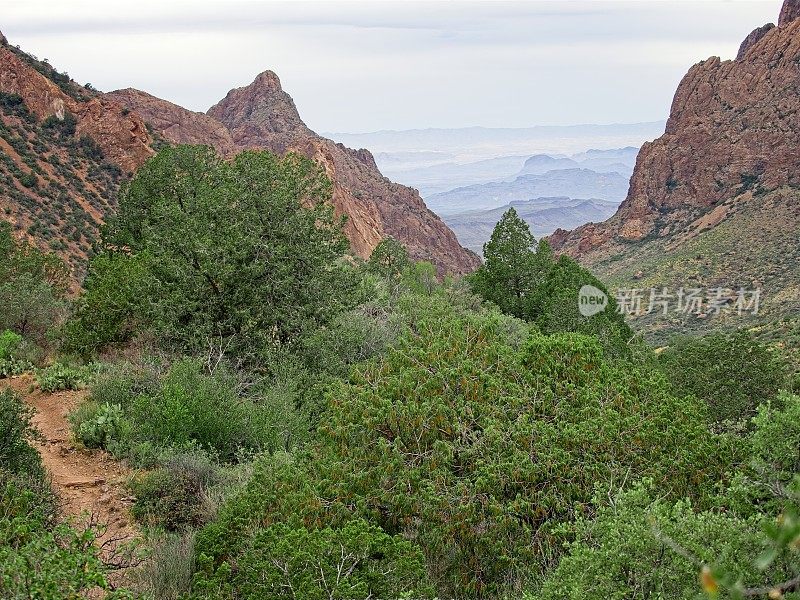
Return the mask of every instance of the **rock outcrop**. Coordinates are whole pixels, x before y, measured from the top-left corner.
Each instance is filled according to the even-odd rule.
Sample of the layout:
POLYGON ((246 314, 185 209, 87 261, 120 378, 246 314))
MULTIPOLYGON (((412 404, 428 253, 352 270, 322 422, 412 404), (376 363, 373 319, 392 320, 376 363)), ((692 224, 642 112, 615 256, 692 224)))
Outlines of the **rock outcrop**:
POLYGON ((412 258, 434 262, 440 273, 463 274, 478 268, 479 257, 461 247, 450 229, 427 208, 417 192, 382 177, 371 154, 365 150, 352 150, 315 134, 303 122, 291 97, 282 90, 278 76, 267 70, 248 86, 233 90, 206 114, 194 112, 132 88, 105 94, 77 84, 49 65, 11 46, 0 33, 0 154, 6 155, 0 165, 0 206, 19 234, 57 251, 76 267, 82 264, 106 216, 114 209, 120 183, 153 155, 154 135, 172 143, 208 144, 226 157, 246 148, 263 148, 277 153, 298 152, 320 163, 334 184, 332 202, 338 215, 347 215, 345 230, 355 254, 366 259, 381 240, 390 235, 405 244, 412 258))
POLYGON ((232 90, 205 115, 191 112, 178 106, 136 90, 120 90, 107 95, 140 115, 160 136, 177 143, 200 143, 212 145, 222 154, 228 155, 243 149, 266 149, 279 154, 295 152, 319 162, 334 185, 332 201, 337 215, 347 215, 345 230, 354 252, 365 259, 383 238, 390 236, 402 242, 415 260, 427 260, 436 265, 440 273, 463 274, 473 271, 480 264, 477 256, 461 247, 452 231, 427 208, 416 190, 392 182, 382 176, 371 153, 365 149, 353 150, 313 133, 302 120, 290 95, 283 90, 278 76, 269 70, 259 74, 250 85, 232 90))
POLYGON ((771 30, 776 26, 771 23, 767 24, 757 28, 750 33, 745 39, 740 46, 736 59, 739 60, 743 59, 748 49, 757 43, 771 30))
POLYGON ((58 85, 33 67, 31 58, 5 44, 0 49, 0 92, 21 96, 28 110, 40 121, 52 116, 62 121, 68 112, 77 119, 77 135, 88 135, 98 143, 107 158, 126 172, 134 172, 153 152, 150 146, 152 141, 141 118, 125 110, 123 106, 99 94, 91 92, 71 82, 58 85))
POLYGON ((785 0, 780 13, 779 18, 778 25, 783 26, 788 24, 800 17, 800 0, 785 0))
POLYGON ((139 90, 129 88, 104 94, 105 96, 117 102, 138 115, 166 140, 176 144, 204 144, 214 146, 223 156, 230 156, 236 153, 237 148, 227 128, 217 120, 203 113, 190 111, 182 107, 139 90))
POLYGON ((100 226, 116 204, 116 194, 122 181, 153 154, 151 138, 142 119, 118 103, 93 90, 77 84, 45 62, 41 62, 12 46, 3 38, 0 42, 0 184, 0 208, 18 236, 25 237, 39 246, 56 252, 78 271, 82 270, 87 256, 98 237, 100 226))
POLYGON ((675 95, 665 133, 662 137, 643 146, 639 154, 627 197, 613 217, 604 223, 587 225, 571 232, 559 230, 550 238, 555 249, 594 262, 594 250, 606 253, 615 244, 622 252, 626 244, 682 234, 698 225, 710 226, 705 216, 726 201, 750 191, 760 193, 786 186, 800 186, 800 94, 800 68, 800 20, 795 20, 800 1, 787 0, 779 27, 769 27, 754 36, 737 61, 722 61, 715 56, 694 66, 684 78, 675 95))

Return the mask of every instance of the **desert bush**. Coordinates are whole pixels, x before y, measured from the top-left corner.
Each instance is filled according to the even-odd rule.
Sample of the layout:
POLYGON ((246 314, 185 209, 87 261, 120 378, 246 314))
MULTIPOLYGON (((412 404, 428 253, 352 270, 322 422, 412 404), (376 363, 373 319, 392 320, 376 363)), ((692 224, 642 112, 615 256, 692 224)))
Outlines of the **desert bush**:
MULTIPOLYGON (((688 502, 673 504, 656 498, 658 492, 650 481, 649 488, 642 486, 618 494, 594 521, 582 520, 576 525, 577 539, 569 548, 569 554, 548 577, 538 598, 542 600, 605 600, 609 598, 704 598, 701 574, 705 568, 704 585, 712 598, 742 598, 742 589, 769 587, 775 583, 790 579, 794 576, 792 552, 785 548, 768 563, 759 567, 754 559, 762 555, 769 542, 763 531, 764 519, 744 519, 721 512, 696 512, 688 502)), ((785 598, 798 597, 790 593, 785 598)))
MULTIPOLYGON (((253 535, 237 563, 237 569, 231 586, 241 597, 300 598, 311 600, 322 600, 330 598, 433 598, 433 592, 425 576, 424 557, 418 548, 400 536, 389 536, 377 527, 362 520, 354 520, 336 529, 328 527, 316 529, 293 528, 283 524, 272 525, 258 531, 253 535)), ((221 588, 215 588, 216 581, 199 578, 198 587, 200 593, 211 592, 207 597, 215 597, 221 588)))
POLYGON ((101 448, 107 450, 116 456, 124 455, 132 426, 130 422, 125 419, 122 409, 118 404, 98 404, 92 400, 88 400, 80 405, 69 417, 75 439, 88 448, 101 448))
POLYGON ((178 600, 187 596, 190 591, 192 577, 194 570, 194 531, 184 531, 176 534, 167 533, 154 535, 149 538, 150 552, 145 562, 131 574, 132 586, 136 592, 148 599, 159 600, 178 600))
POLYGON ((4 330, 0 335, 0 360, 7 360, 11 359, 15 356, 21 345, 23 340, 22 336, 10 330, 4 330))
POLYGON ((353 517, 368 519, 389 535, 402 534, 420 546, 425 554, 429 576, 442 596, 490 597, 519 592, 522 583, 545 572, 560 556, 557 525, 594 512, 594 487, 619 485, 624 481, 649 476, 659 479, 663 493, 677 499, 688 494, 707 504, 713 486, 736 459, 728 438, 708 434, 702 402, 672 396, 660 375, 606 359, 597 339, 576 334, 533 335, 521 349, 510 342, 505 318, 494 315, 454 317, 447 319, 422 320, 382 357, 353 370, 349 382, 334 385, 328 396, 330 405, 318 433, 319 437, 293 464, 259 467, 247 489, 225 504, 218 520, 198 536, 198 548, 214 559, 238 556, 253 524, 283 522, 292 527, 324 523, 336 529, 353 517))
POLYGON ((50 393, 58 391, 75 390, 82 389, 89 385, 93 376, 96 372, 96 367, 88 366, 73 366, 61 363, 56 363, 45 368, 36 371, 36 377, 37 383, 42 391, 50 393))
POLYGON ((207 454, 201 451, 184 451, 169 453, 161 458, 159 468, 136 476, 128 483, 136 498, 132 513, 137 520, 150 527, 158 527, 168 531, 174 531, 195 528, 206 523, 213 514, 207 503, 207 490, 219 481, 219 468, 207 454))
POLYGON ((13 474, 27 474, 33 476, 43 475, 43 469, 39 453, 29 444, 40 436, 32 424, 33 410, 25 405, 19 396, 10 389, 2 389, 0 393, 0 465, 4 470, 13 474))

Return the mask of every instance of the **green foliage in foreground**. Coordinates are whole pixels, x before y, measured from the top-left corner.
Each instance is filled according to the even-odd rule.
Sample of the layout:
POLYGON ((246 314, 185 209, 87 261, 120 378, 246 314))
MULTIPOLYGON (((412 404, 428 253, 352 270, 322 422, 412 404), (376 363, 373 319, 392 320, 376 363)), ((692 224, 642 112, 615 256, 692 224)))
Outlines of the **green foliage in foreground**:
POLYGON ((95 373, 95 368, 90 366, 76 366, 60 363, 56 363, 45 368, 36 371, 36 377, 37 383, 42 391, 49 393, 61 391, 78 390, 87 386, 91 381, 95 373))
POLYGON ((190 353, 206 353, 210 350, 251 363, 272 349, 286 346, 353 304, 352 293, 355 282, 350 269, 339 260, 348 252, 348 243, 328 201, 331 193, 330 183, 315 163, 294 154, 281 158, 267 152, 245 151, 228 163, 208 147, 180 146, 165 148, 143 166, 121 196, 118 215, 104 234, 105 252, 93 261, 81 309, 69 330, 70 344, 88 354, 106 344, 123 341, 138 327, 155 331, 160 342, 190 353))
MULTIPOLYGON (((346 523, 340 528, 295 528, 279 523, 260 529, 250 537, 237 560, 235 572, 227 565, 220 570, 229 576, 200 581, 197 587, 198 595, 209 597, 228 597, 321 600, 359 598, 431 598, 432 590, 426 579, 423 554, 414 545, 398 536, 390 536, 377 527, 359 519, 346 523)), ((205 568, 209 562, 207 558, 200 558, 200 569, 205 568)))
MULTIPOLYGON (((764 554, 767 539, 763 529, 771 520, 767 518, 743 518, 719 512, 696 512, 688 502, 673 504, 656 498, 656 492, 640 487, 633 490, 619 493, 594 521, 580 521, 576 527, 578 540, 570 548, 570 553, 551 574, 537 598, 544 600, 589 600, 667 598, 703 598, 700 576, 707 564, 706 588, 709 592, 718 587, 720 598, 742 598, 736 589, 762 588, 793 578, 799 555, 784 547, 763 570, 754 559, 764 554)), ((785 599, 798 598, 799 594, 788 594, 785 599)))
POLYGON ((711 598, 766 597, 775 587, 788 594, 769 597, 800 598, 800 592, 788 590, 781 584, 797 578, 800 561, 800 396, 786 396, 784 410, 763 407, 754 421, 755 430, 750 439, 752 456, 735 477, 732 486, 717 499, 720 509, 696 512, 688 502, 672 503, 658 497, 660 491, 652 482, 618 494, 594 521, 579 520, 575 527, 576 541, 569 546, 569 554, 549 576, 541 595, 542 599, 671 598, 700 598, 701 585, 711 598))
POLYGON ((217 570, 202 576, 219 585, 235 585, 224 565, 237 565, 256 524, 281 522, 311 530, 322 527, 340 528, 355 518, 364 518, 390 535, 401 535, 418 544, 425 556, 429 576, 441 596, 491 597, 516 590, 554 565, 560 553, 556 525, 594 512, 594 485, 610 486, 641 477, 656 477, 664 493, 673 497, 694 496, 701 502, 733 461, 727 438, 708 434, 702 405, 691 398, 673 398, 661 377, 605 359, 597 340, 577 334, 535 335, 518 351, 505 340, 502 318, 469 316, 418 322, 414 333, 408 334, 382 358, 355 370, 349 383, 334 387, 317 442, 293 464, 259 469, 245 492, 223 508, 220 519, 200 533, 198 548, 217 570))
POLYGON ((149 380, 116 371, 100 377, 91 390, 90 399, 71 417, 74 435, 87 447, 102 447, 121 457, 126 457, 138 464, 149 465, 161 449, 200 448, 211 453, 224 462, 235 461, 240 452, 251 453, 291 448, 308 435, 308 425, 292 408, 276 403, 279 399, 268 397, 240 397, 237 378, 221 369, 210 375, 196 360, 184 359, 173 364, 164 374, 149 380))
POLYGON ((689 337, 680 338, 659 354, 659 363, 677 393, 694 395, 708 404, 710 417, 714 422, 731 421, 747 421, 754 415, 759 405, 775 400, 780 389, 787 385, 787 369, 781 358, 767 346, 753 339, 749 333, 742 331, 733 333, 718 333, 695 338, 689 337))

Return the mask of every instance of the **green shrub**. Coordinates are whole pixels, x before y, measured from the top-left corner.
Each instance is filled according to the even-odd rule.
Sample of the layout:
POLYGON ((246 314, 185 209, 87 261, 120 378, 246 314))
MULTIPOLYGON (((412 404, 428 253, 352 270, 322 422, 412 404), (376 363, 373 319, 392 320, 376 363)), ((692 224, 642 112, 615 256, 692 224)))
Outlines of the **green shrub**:
POLYGON ((630 491, 619 493, 594 521, 580 521, 576 527, 577 541, 570 546, 569 554, 548 577, 538 598, 542 600, 605 600, 611 598, 704 598, 699 575, 705 565, 709 570, 706 577, 709 592, 714 585, 720 588, 717 598, 742 598, 730 588, 763 587, 794 577, 792 553, 784 549, 765 569, 758 568, 755 558, 763 554, 767 539, 758 519, 743 519, 717 512, 695 512, 687 502, 672 504, 656 499, 657 490, 639 487, 630 491))
POLYGON ((167 457, 162 467, 135 477, 129 484, 137 500, 132 508, 132 515, 140 522, 150 527, 160 527, 168 531, 173 531, 197 527, 206 523, 210 517, 205 501, 208 488, 216 483, 218 476, 218 468, 202 453, 181 453, 167 457))
POLYGON ((186 597, 190 591, 195 562, 194 557, 194 531, 185 531, 178 534, 164 534, 151 536, 148 540, 151 551, 146 561, 131 574, 131 586, 145 598, 151 598, 159 600, 178 600, 186 597))
MULTIPOLYGON (((420 550, 400 536, 391 536, 362 520, 354 520, 337 529, 327 527, 318 529, 292 528, 283 524, 269 526, 255 533, 237 563, 236 573, 231 584, 237 596, 246 598, 265 597, 279 599, 302 598, 306 600, 325 600, 331 598, 433 598, 433 593, 425 575, 424 559, 420 550)), ((216 597, 221 588, 215 587, 215 579, 205 580, 200 576, 197 587, 201 591, 213 592, 206 597, 216 597)))
POLYGON ((180 448, 196 444, 219 455, 222 460, 233 460, 240 447, 251 445, 247 408, 238 397, 235 380, 226 374, 208 375, 203 373, 197 362, 190 360, 183 360, 174 364, 161 382, 159 390, 153 395, 143 394, 134 399, 127 414, 136 425, 135 435, 140 439, 149 441, 158 446, 180 448))
POLYGON ((97 369, 90 367, 82 367, 66 365, 62 363, 56 363, 48 367, 36 371, 36 379, 39 386, 42 391, 50 393, 58 391, 73 390, 77 390, 85 388, 90 382, 97 369))
POLYGON ((36 477, 42 476, 44 472, 39 454, 29 443, 40 438, 32 423, 33 410, 25 405, 19 396, 10 389, 2 389, 0 393, 0 468, 12 474, 25 474, 36 477))
POLYGON ((9 360, 13 358, 19 349, 23 340, 22 336, 10 330, 4 330, 0 335, 0 361, 9 360))
POLYGON ((124 452, 125 444, 130 435, 131 424, 125 418, 120 405, 105 403, 101 405, 90 400, 83 403, 70 416, 74 438, 88 448, 103 448, 118 456, 124 452))
POLYGON ((785 363, 767 346, 753 339, 749 333, 743 331, 730 334, 721 333, 695 338, 679 338, 659 355, 659 362, 676 394, 691 394, 704 401, 709 407, 709 415, 713 423, 727 421, 747 421, 755 415, 758 406, 776 400, 778 391, 787 384, 787 369, 785 363))
POLYGON ((21 375, 32 370, 34 366, 30 363, 16 359, 10 359, 6 360, 0 360, 0 379, 21 375))

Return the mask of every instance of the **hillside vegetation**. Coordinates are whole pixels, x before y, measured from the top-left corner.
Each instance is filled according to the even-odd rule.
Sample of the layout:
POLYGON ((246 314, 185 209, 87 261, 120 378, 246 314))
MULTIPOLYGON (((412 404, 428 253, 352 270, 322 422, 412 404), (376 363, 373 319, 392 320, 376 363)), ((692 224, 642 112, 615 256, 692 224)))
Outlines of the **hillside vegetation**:
POLYGON ((207 147, 181 146, 164 149, 144 165, 120 196, 117 217, 104 229, 79 298, 66 298, 59 260, 13 238, 8 227, 0 240, 0 289, 36 291, 23 317, 14 302, 0 304, 0 363, 4 376, 32 370, 44 391, 89 387, 86 399, 70 417, 73 437, 88 450, 102 448, 131 468, 132 515, 146 535, 146 547, 110 564, 92 545, 98 530, 65 525, 45 481, 27 407, 10 392, 2 392, 0 555, 5 556, 0 592, 5 597, 70 597, 105 589, 108 597, 175 598, 662 598, 767 596, 798 597, 800 397, 793 395, 797 370, 773 342, 758 341, 749 333, 680 341, 659 355, 630 331, 613 300, 599 314, 587 318, 578 311, 578 290, 586 284, 608 291, 590 272, 536 240, 512 208, 497 225, 478 273, 459 281, 437 281, 435 266, 410 260, 402 244, 386 238, 366 262, 349 258, 341 221, 330 210, 330 183, 316 164, 299 156, 250 151, 225 162, 207 147), (46 302, 58 311, 32 310, 46 302))

